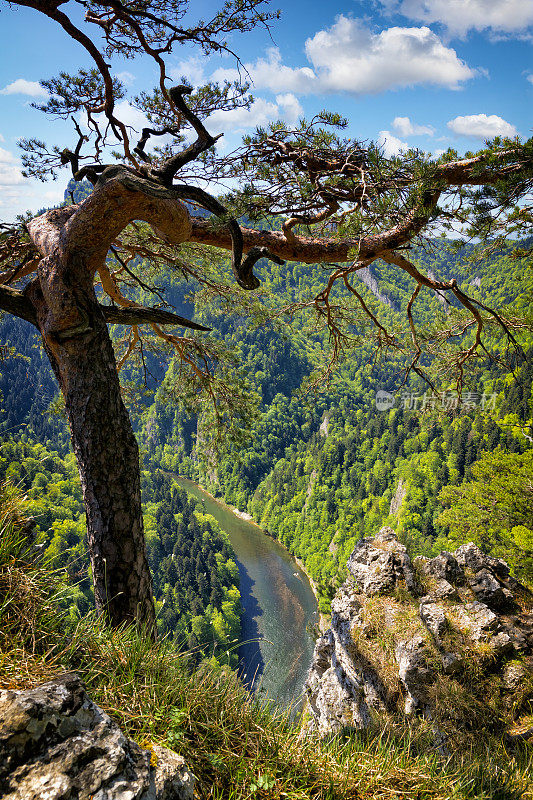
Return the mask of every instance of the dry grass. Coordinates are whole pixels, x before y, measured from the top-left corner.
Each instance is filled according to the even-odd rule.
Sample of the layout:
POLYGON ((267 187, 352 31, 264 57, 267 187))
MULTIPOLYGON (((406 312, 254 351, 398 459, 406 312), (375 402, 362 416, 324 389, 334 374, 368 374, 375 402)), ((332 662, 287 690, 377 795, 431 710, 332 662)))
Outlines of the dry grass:
POLYGON ((430 638, 418 615, 417 605, 411 602, 406 604, 396 598, 388 596, 376 596, 366 599, 360 614, 360 621, 352 628, 351 633, 354 648, 351 654, 355 661, 361 661, 361 655, 380 676, 385 685, 390 696, 402 699, 402 690, 398 675, 394 653, 399 640, 406 640, 418 633, 428 640, 428 646, 430 638))

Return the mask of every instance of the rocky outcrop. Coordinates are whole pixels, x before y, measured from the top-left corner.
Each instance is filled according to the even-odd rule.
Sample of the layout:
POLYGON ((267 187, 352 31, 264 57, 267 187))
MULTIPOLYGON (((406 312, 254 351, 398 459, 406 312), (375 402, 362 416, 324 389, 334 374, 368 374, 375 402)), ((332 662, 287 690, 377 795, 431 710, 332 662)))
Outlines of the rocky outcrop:
POLYGON ((0 691, 0 796, 5 800, 193 800, 194 777, 187 769, 182 757, 167 749, 155 745, 147 751, 126 737, 106 713, 90 700, 79 677, 73 673, 30 690, 16 691, 0 691))
POLYGON ((363 539, 355 547, 347 563, 348 569, 351 573, 364 594, 368 596, 391 592, 403 583, 413 594, 417 593, 415 574, 405 547, 399 543, 394 532, 391 528, 383 528, 374 540, 363 539))
POLYGON ((398 306, 389 295, 388 295, 381 289, 380 284, 370 267, 365 267, 356 271, 355 273, 355 277, 363 282, 378 300, 397 312, 400 310, 398 306))
POLYGON ((391 500, 390 507, 390 515, 397 515, 401 507, 407 493, 407 487, 402 478, 399 478, 398 484, 395 492, 391 500))
POLYGON ((376 725, 378 720, 417 715, 430 721, 441 742, 452 733, 458 742, 461 734, 475 736, 476 729, 522 739, 533 734, 533 595, 509 574, 509 568, 503 561, 487 556, 472 543, 459 547, 455 553, 442 552, 438 557, 411 559, 391 528, 383 528, 375 538, 359 541, 348 561, 349 580, 343 585, 332 602, 331 626, 318 641, 306 686, 308 705, 306 730, 325 734, 350 726, 360 729, 376 725))

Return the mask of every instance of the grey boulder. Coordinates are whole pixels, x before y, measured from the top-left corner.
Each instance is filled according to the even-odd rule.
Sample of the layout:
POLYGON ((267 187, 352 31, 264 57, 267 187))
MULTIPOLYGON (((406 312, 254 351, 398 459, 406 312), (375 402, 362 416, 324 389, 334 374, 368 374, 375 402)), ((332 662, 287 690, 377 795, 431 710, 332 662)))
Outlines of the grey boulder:
POLYGON ((404 545, 399 542, 393 530, 388 527, 383 527, 374 539, 362 539, 355 547, 347 563, 348 569, 363 593, 368 596, 392 592, 395 588, 399 588, 403 581, 408 591, 416 594, 417 590, 415 575, 411 562, 404 545))
POLYGON ((150 752, 127 738, 113 720, 88 697, 83 684, 77 674, 69 673, 34 689, 0 691, 0 796, 5 800, 193 800, 194 778, 180 755, 155 745, 150 752))

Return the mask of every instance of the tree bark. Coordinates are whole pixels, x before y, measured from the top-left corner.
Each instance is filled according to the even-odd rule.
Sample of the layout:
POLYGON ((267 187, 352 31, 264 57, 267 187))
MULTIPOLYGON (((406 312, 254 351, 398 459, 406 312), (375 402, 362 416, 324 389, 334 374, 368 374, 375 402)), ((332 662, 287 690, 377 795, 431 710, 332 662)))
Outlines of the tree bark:
POLYGON ((31 306, 31 314, 17 294, 8 293, 7 301, 23 316, 37 325, 64 398, 70 427, 72 444, 80 475, 87 520, 88 547, 93 576, 96 608, 105 613, 113 626, 135 622, 144 626, 154 636, 156 631, 152 583, 145 547, 140 488, 139 451, 128 414, 122 400, 116 362, 105 319, 106 310, 98 305, 94 287, 94 276, 104 263, 112 242, 131 220, 145 220, 168 242, 177 244, 189 238, 191 227, 187 208, 167 190, 134 177, 127 170, 112 167, 108 170, 88 199, 78 206, 68 206, 46 212, 28 223, 27 229, 42 257, 37 266, 37 277, 24 289, 23 300, 31 306))
MULTIPOLYGON (((105 614, 113 626, 135 622, 146 626, 151 634, 155 634, 155 613, 150 572, 146 555, 142 518, 138 446, 121 395, 114 353, 104 316, 91 286, 81 290, 78 283, 75 294, 76 304, 82 321, 64 337, 51 330, 49 305, 45 301, 39 281, 35 281, 26 293, 35 310, 44 346, 58 380, 65 402, 71 434, 71 439, 79 470, 87 519, 88 548, 93 576, 96 608, 105 614)), ((68 271, 72 274, 79 273, 79 264, 74 264, 68 271)))

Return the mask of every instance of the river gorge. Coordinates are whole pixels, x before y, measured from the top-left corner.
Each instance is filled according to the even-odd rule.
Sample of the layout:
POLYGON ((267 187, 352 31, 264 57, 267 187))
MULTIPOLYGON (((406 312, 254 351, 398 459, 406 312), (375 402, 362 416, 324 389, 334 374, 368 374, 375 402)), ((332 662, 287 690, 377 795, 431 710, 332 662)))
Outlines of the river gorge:
POLYGON ((212 515, 227 534, 235 553, 240 575, 240 587, 243 612, 241 620, 242 642, 239 648, 239 670, 244 682, 260 696, 273 700, 278 707, 293 705, 296 711, 300 704, 303 686, 313 655, 314 641, 309 628, 318 622, 317 603, 307 576, 287 551, 256 524, 236 514, 231 507, 211 495, 189 479, 174 476, 174 480, 190 494, 202 502, 206 512, 212 515))

